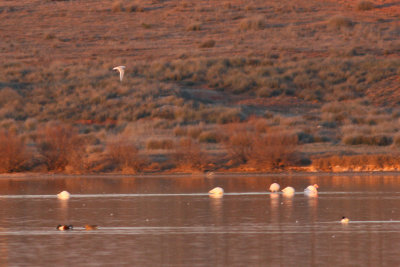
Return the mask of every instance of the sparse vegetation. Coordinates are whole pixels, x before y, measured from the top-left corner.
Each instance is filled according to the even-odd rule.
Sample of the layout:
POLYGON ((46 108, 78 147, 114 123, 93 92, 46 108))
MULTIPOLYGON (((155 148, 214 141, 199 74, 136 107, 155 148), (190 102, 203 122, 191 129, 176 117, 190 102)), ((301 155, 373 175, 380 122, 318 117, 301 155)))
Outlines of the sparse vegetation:
POLYGON ((0 131, 0 172, 4 173, 15 172, 26 170, 28 166, 29 160, 31 160, 31 153, 29 153, 22 138, 13 132, 7 131, 0 131))
POLYGON ((352 27, 354 23, 353 22, 351 19, 341 15, 337 15, 329 19, 328 24, 331 28, 335 29, 339 29, 348 28, 352 27))
POLYGON ((80 171, 84 169, 84 155, 85 147, 82 139, 79 137, 76 129, 69 126, 47 124, 44 129, 39 131, 37 144, 40 157, 40 159, 45 165, 49 171, 64 171, 67 166, 71 167, 72 169, 80 171))
POLYGON ((188 138, 183 138, 176 144, 175 151, 173 155, 173 160, 179 169, 193 171, 201 171, 205 170, 208 164, 208 158, 206 153, 204 152, 199 144, 188 138))
POLYGON ((121 136, 118 136, 107 142, 106 151, 107 158, 108 158, 113 166, 113 168, 121 171, 125 173, 135 173, 142 170, 144 168, 146 160, 139 155, 139 150, 133 142, 126 139, 121 136))
POLYGON ((215 40, 209 39, 210 40, 206 40, 201 43, 199 47, 202 48, 211 48, 215 46, 216 42, 215 40))
POLYGON ((200 31, 201 29, 201 24, 197 23, 192 23, 194 24, 190 24, 187 28, 188 31, 200 31))
POLYGON ((375 6, 372 2, 363 0, 357 3, 357 9, 363 11, 371 10, 375 8, 375 6))
POLYGON ((252 18, 248 18, 244 19, 240 22, 239 27, 242 30, 261 30, 265 28, 266 26, 266 21, 264 17, 262 16, 257 16, 259 17, 252 18))
POLYGON ((161 149, 168 150, 173 149, 174 143, 172 139, 164 139, 160 140, 156 139, 149 139, 146 144, 146 148, 149 150, 161 149))
POLYGON ((397 20, 399 9, 392 0, 378 8, 368 1, 352 2, 353 10, 331 1, 328 7, 324 2, 300 1, 296 4, 286 1, 251 2, 187 1, 110 1, 107 7, 100 0, 89 4, 79 1, 59 2, 60 14, 49 16, 55 4, 48 0, 37 6, 25 5, 25 0, 16 6, 3 8, 2 21, 7 26, 0 32, 2 59, 0 66, 0 133, 3 159, 0 163, 0 172, 31 171, 74 172, 119 172, 132 173, 144 171, 202 171, 210 168, 209 159, 218 163, 212 169, 270 171, 302 167, 333 171, 340 165, 353 169, 364 162, 379 169, 398 164, 394 156, 399 148, 400 95, 398 89, 400 64, 397 58, 400 36, 397 20), (112 69, 115 65, 127 65, 122 84, 112 69), (30 26, 30 34, 25 34, 24 24, 30 26), (359 11, 374 9, 374 14, 359 11), (52 25, 51 29, 44 29, 42 25, 52 25))
POLYGON ((125 10, 124 6, 123 6, 122 2, 118 1, 115 1, 112 5, 111 11, 112 10, 114 12, 120 12, 125 10))
POLYGON ((225 144, 230 161, 234 164, 246 164, 261 170, 271 170, 282 169, 286 166, 294 161, 295 157, 295 152, 298 144, 298 140, 296 135, 289 133, 281 132, 283 129, 276 129, 267 131, 266 133, 255 131, 254 125, 248 124, 246 126, 242 125, 232 125, 228 131, 229 134, 226 138, 225 144))

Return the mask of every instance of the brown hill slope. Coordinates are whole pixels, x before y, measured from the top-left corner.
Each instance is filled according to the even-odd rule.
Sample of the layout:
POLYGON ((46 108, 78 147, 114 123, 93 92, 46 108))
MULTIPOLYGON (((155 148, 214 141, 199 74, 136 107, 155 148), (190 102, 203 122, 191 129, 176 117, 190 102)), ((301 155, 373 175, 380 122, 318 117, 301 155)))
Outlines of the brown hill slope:
POLYGON ((400 55, 399 1, 335 1, 331 0, 229 1, 188 1, 166 0, 118 1, 75 0, 65 1, 20 0, 0 2, 0 128, 14 129, 35 146, 36 131, 49 121, 56 121, 77 126, 82 135, 95 137, 93 150, 102 153, 109 134, 131 133, 139 142, 139 147, 148 154, 167 154, 172 151, 154 151, 146 145, 149 139, 178 139, 183 131, 194 140, 201 142, 208 151, 224 151, 223 137, 215 137, 215 133, 227 131, 226 124, 251 121, 258 117, 267 127, 284 129, 298 136, 301 151, 308 155, 338 153, 352 154, 369 153, 393 153, 386 149, 390 144, 400 143, 398 136, 400 55), (126 65, 126 76, 121 84, 111 68, 117 65, 126 65), (202 128, 203 136, 189 133, 193 125, 202 128))

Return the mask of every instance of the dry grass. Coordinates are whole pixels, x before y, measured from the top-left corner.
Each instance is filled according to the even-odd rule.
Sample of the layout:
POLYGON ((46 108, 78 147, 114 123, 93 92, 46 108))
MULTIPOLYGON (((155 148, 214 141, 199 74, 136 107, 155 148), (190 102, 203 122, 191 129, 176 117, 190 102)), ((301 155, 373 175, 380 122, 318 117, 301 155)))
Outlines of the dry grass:
POLYGON ((200 31, 201 29, 201 24, 199 23, 193 23, 189 25, 186 29, 189 31, 200 31))
POLYGON ((363 0, 358 2, 356 7, 358 11, 359 10, 362 11, 366 11, 371 10, 375 8, 375 6, 371 1, 367 1, 363 0))
POLYGON ((204 41, 198 46, 201 48, 211 48, 215 46, 216 42, 216 41, 212 39, 209 39, 204 41))
POLYGON ((174 141, 171 139, 151 139, 146 142, 146 149, 151 150, 155 150, 159 149, 168 150, 173 149, 174 145, 174 141))
POLYGON ((314 169, 321 171, 332 171, 336 172, 349 171, 365 171, 378 170, 382 171, 393 170, 400 170, 400 157, 397 155, 377 154, 375 155, 363 155, 341 156, 334 156, 323 158, 318 158, 312 159, 312 165, 314 169))
POLYGON ((259 17, 242 19, 239 25, 240 30, 245 30, 243 31, 250 30, 261 30, 265 28, 267 24, 266 21, 265 17, 261 16, 257 16, 259 17))
POLYGON ((122 2, 118 1, 115 1, 112 5, 112 9, 111 7, 112 12, 120 12, 125 10, 124 5, 123 6, 122 2))
POLYGON ((337 29, 349 28, 353 26, 354 25, 353 21, 349 18, 341 15, 337 15, 329 19, 328 24, 330 28, 337 29))
MULTIPOLYGON (((370 8, 355 3, 354 9, 345 7, 341 1, 305 1, 231 2, 214 0, 193 2, 167 1, 90 1, 59 1, 54 14, 55 3, 45 1, 39 5, 34 5, 28 0, 20 0, 10 5, 0 3, 1 19, 4 26, 0 32, 2 60, 0 64, 0 129, 15 133, 29 143, 29 148, 47 154, 41 158, 32 154, 27 168, 40 167, 40 158, 51 169, 67 171, 74 169, 84 172, 92 168, 108 171, 143 167, 128 167, 135 163, 102 157, 110 136, 123 133, 129 124, 152 125, 129 136, 144 143, 159 136, 175 136, 189 137, 200 142, 201 152, 206 147, 223 155, 226 146, 221 143, 221 136, 232 136, 231 142, 239 144, 236 153, 246 155, 242 138, 223 130, 226 124, 237 123, 242 127, 250 127, 247 134, 262 147, 268 147, 268 138, 274 140, 271 129, 280 125, 285 131, 296 133, 300 143, 294 150, 307 150, 307 146, 319 140, 328 140, 323 149, 330 151, 340 144, 348 149, 357 149, 352 143, 361 143, 353 136, 360 135, 365 148, 368 153, 380 153, 380 137, 385 136, 397 144, 400 95, 398 88, 400 65, 398 58, 400 33, 396 19, 400 11, 394 0, 388 0, 371 12, 359 12, 370 8), (44 130, 48 121, 58 121, 65 127, 75 127, 75 138, 84 138, 90 146, 85 153, 78 151, 78 155, 55 163, 45 159, 59 157, 52 151, 56 145, 45 145, 44 130), (126 74, 122 84, 112 69, 115 65, 127 65, 126 74), (266 119, 257 126, 247 121, 262 116, 266 119), (26 32, 25 25, 29 25, 30 32, 26 32)), ((236 161, 264 168, 263 161, 272 162, 281 169, 289 164, 265 159, 253 152, 236 161)), ((154 153, 139 145, 136 151, 128 144, 133 154, 154 153)), ((170 147, 164 143, 149 143, 149 147, 170 147)), ((166 148, 158 158, 169 158, 166 148)), ((128 153, 122 152, 114 158, 125 158, 128 153)))

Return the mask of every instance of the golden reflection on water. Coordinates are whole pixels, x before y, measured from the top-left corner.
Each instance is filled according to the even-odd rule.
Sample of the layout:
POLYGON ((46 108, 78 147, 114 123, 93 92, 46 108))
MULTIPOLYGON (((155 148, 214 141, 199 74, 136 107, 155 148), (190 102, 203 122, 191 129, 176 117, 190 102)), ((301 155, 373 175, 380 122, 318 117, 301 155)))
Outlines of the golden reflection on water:
POLYGON ((16 182, 6 190, 8 181, 0 180, 0 192, 11 194, 47 194, 55 197, 39 198, 0 198, 0 242, 8 242, 0 245, 0 260, 9 257, 9 264, 13 266, 43 266, 41 259, 50 259, 54 264, 72 261, 71 266, 82 266, 88 262, 99 265, 115 266, 113 260, 124 261, 126 266, 192 266, 196 265, 239 266, 320 266, 325 264, 333 266, 347 265, 358 266, 398 266, 397 245, 400 240, 400 223, 361 223, 365 221, 378 221, 399 220, 400 178, 360 176, 351 183, 352 177, 327 176, 323 177, 220 177, 216 176, 212 179, 201 177, 157 178, 146 177, 92 178, 51 179, 23 180, 16 182), (292 186, 299 192, 291 198, 286 198, 280 193, 269 194, 267 187, 273 179, 286 186, 292 186), (320 184, 320 195, 316 198, 306 197, 302 191, 308 184, 320 184), (216 185, 221 186, 229 193, 222 198, 208 198, 208 189, 216 185), (79 225, 83 229, 60 234, 54 229, 58 223, 79 225), (70 191, 73 197, 66 201, 57 200, 54 194, 62 189, 70 191), (84 223, 100 224, 99 231, 83 231, 84 223), (112 194, 134 193, 137 195, 124 197, 100 195, 105 192, 112 194), (338 222, 343 214, 352 220, 345 227, 338 222), (74 194, 99 194, 95 197, 75 197, 74 194), (152 192, 160 195, 148 196, 152 192))
POLYGON ((69 209, 69 200, 67 199, 58 199, 53 201, 57 201, 58 207, 57 212, 58 210, 58 216, 61 224, 68 222, 69 216, 68 217, 69 209))
POLYGON ((210 198, 210 203, 212 215, 213 218, 215 223, 220 224, 223 218, 223 198, 219 197, 221 198, 210 198))
POLYGON ((15 178, 4 178, 0 179, 0 194, 55 194, 63 190, 67 190, 73 194, 126 193, 160 193, 164 192, 173 193, 194 193, 205 192, 216 185, 223 187, 228 192, 268 192, 268 186, 274 181, 279 181, 280 184, 294 187, 297 192, 303 191, 308 185, 316 183, 320 186, 319 190, 322 192, 331 190, 336 188, 342 190, 344 189, 366 187, 376 190, 387 185, 398 185, 400 188, 400 179, 396 176, 382 175, 376 180, 377 176, 359 175, 344 176, 334 175, 330 175, 320 176, 316 175, 308 176, 268 176, 264 177, 260 176, 240 176, 232 178, 230 175, 219 176, 215 174, 212 179, 207 178, 203 176, 171 177, 129 177, 123 176, 115 177, 109 176, 93 177, 89 176, 79 177, 69 177, 57 176, 42 179, 25 177, 15 178))

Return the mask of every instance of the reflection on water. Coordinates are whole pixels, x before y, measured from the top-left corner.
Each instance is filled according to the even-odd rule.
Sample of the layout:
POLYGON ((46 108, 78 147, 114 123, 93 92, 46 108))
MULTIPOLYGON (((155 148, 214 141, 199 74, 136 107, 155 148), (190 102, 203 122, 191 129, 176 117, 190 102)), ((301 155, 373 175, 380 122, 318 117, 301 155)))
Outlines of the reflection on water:
POLYGON ((126 177, 36 178, 32 179, 16 178, 0 180, 0 266, 122 266, 158 266, 162 265, 177 266, 317 266, 324 264, 335 266, 341 265, 399 266, 397 246, 400 241, 400 181, 398 176, 285 176, 279 177, 247 176, 230 177, 214 175, 210 177, 126 177), (268 188, 273 181, 279 183, 281 187, 292 186, 297 190, 293 197, 285 197, 280 193, 269 193, 268 188), (306 197, 303 192, 304 188, 313 183, 320 184, 318 197, 306 197), (220 198, 209 198, 208 191, 217 186, 224 188, 225 194, 220 198), (59 224, 74 224, 74 231, 60 232, 54 228, 59 224), (64 189, 71 193, 70 200, 57 200, 56 194, 64 189), (86 223, 99 225, 98 230, 87 231, 83 228, 86 223), (343 225, 339 222, 343 215, 350 218, 349 224, 343 225))

